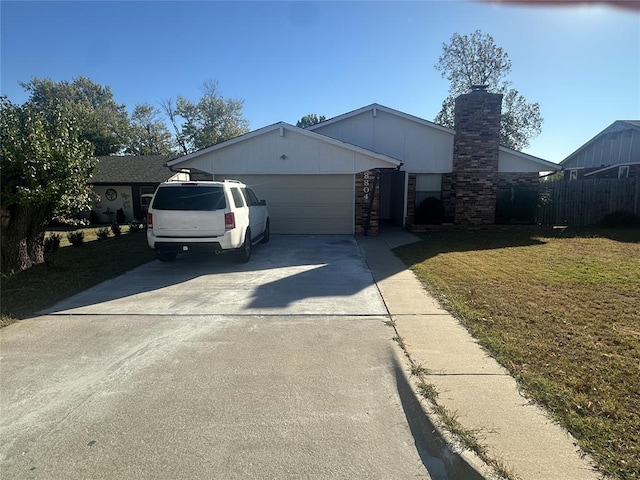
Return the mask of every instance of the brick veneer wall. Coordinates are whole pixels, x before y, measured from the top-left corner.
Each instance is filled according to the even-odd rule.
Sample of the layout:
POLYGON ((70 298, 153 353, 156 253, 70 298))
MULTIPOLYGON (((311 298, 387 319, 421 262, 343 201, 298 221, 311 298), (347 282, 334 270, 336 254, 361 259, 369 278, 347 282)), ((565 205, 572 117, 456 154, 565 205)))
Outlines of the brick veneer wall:
POLYGON ((379 234, 379 218, 380 190, 379 173, 376 169, 355 174, 355 235, 363 235, 374 236, 379 234))
POLYGON ((451 173, 447 173, 442 175, 441 188, 441 200, 446 213, 450 218, 454 218, 455 210, 455 196, 454 192, 455 188, 454 179, 454 175, 451 173))
POLYGON ((478 225, 494 224, 495 217, 500 129, 502 95, 489 93, 485 90, 475 90, 470 93, 460 96, 456 99, 455 112, 455 129, 452 186, 455 208, 454 212, 455 224, 478 225))
POLYGON ((540 182, 538 172, 529 172, 527 173, 498 173, 497 178, 498 184, 498 188, 517 187, 537 187, 540 182))

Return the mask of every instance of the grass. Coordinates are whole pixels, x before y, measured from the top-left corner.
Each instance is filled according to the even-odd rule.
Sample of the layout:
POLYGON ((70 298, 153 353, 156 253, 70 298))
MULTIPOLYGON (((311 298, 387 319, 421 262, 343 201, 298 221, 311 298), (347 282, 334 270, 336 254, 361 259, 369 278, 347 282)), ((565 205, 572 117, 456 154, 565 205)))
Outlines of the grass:
POLYGON ((573 434, 582 448, 593 456, 602 472, 620 479, 640 479, 640 229, 607 230, 599 229, 548 229, 537 231, 471 232, 442 232, 425 235, 422 242, 398 249, 397 253, 452 313, 457 316, 480 342, 519 382, 525 393, 548 410, 556 420, 573 434))
MULTIPOLYGON (((85 243, 80 246, 71 246, 66 237, 66 231, 55 231, 62 236, 61 246, 57 251, 45 254, 45 263, 9 276, 2 276, 0 280, 0 326, 5 326, 16 320, 31 317, 37 312, 53 305, 63 299, 106 280, 113 278, 155 258, 153 250, 148 247, 144 230, 134 233, 124 233, 120 236, 98 241, 95 228, 85 228, 85 243)), ((128 232, 128 228, 123 225, 123 232, 128 232)))

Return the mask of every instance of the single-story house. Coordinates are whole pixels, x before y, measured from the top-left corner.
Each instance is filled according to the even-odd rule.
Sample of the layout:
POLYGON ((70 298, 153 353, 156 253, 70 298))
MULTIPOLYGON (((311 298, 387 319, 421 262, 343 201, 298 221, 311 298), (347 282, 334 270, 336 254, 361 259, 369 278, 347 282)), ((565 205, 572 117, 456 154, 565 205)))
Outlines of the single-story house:
POLYGON ((97 164, 89 182, 97 196, 93 202, 92 209, 100 223, 111 223, 116 221, 117 210, 122 209, 127 222, 144 219, 150 200, 158 185, 166 180, 188 180, 188 174, 172 172, 165 164, 176 156, 156 155, 148 156, 103 156, 97 157, 97 164))
POLYGON ((216 180, 237 179, 250 185, 259 197, 266 200, 271 216, 272 233, 353 234, 376 234, 380 221, 389 221, 402 226, 413 223, 415 207, 426 197, 437 196, 456 223, 480 224, 495 223, 496 190, 499 186, 537 184, 540 172, 560 170, 558 165, 499 145, 501 96, 480 88, 458 98, 456 131, 378 104, 373 104, 303 129, 283 122, 265 127, 227 141, 172 160, 166 164, 175 170, 184 169, 210 173, 216 180))
POLYGON ((623 178, 640 177, 640 120, 617 120, 559 163, 563 168, 565 180, 570 181, 593 178, 623 178))

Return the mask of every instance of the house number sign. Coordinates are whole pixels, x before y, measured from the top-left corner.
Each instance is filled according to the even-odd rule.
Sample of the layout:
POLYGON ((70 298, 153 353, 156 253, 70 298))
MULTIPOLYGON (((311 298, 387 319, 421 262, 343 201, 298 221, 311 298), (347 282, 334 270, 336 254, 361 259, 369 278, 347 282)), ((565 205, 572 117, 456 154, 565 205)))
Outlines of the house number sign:
POLYGON ((363 192, 364 194, 363 199, 365 200, 369 200, 371 175, 369 172, 365 172, 363 178, 363 192))

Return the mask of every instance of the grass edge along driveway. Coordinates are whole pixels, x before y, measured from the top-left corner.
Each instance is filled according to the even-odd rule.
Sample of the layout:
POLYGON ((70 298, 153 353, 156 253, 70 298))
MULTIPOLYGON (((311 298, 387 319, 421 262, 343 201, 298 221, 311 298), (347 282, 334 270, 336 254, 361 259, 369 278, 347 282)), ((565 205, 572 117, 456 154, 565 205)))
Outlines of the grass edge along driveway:
POLYGON ((116 277, 138 266, 155 259, 154 251, 148 247, 144 230, 134 233, 124 233, 119 236, 98 241, 95 232, 96 228, 85 228, 85 242, 80 246, 73 246, 67 241, 63 232, 54 232, 62 235, 63 239, 60 249, 45 254, 45 263, 11 275, 2 275, 0 294, 0 326, 6 326, 18 319, 29 318, 39 311, 75 294, 102 282, 116 277))
POLYGON ((622 479, 640 478, 640 229, 568 229, 557 229, 457 232, 440 232, 424 234, 421 242, 396 249, 396 253, 441 302, 518 381, 525 393, 548 410, 556 421, 569 430, 583 449, 592 455, 603 473, 622 479))

